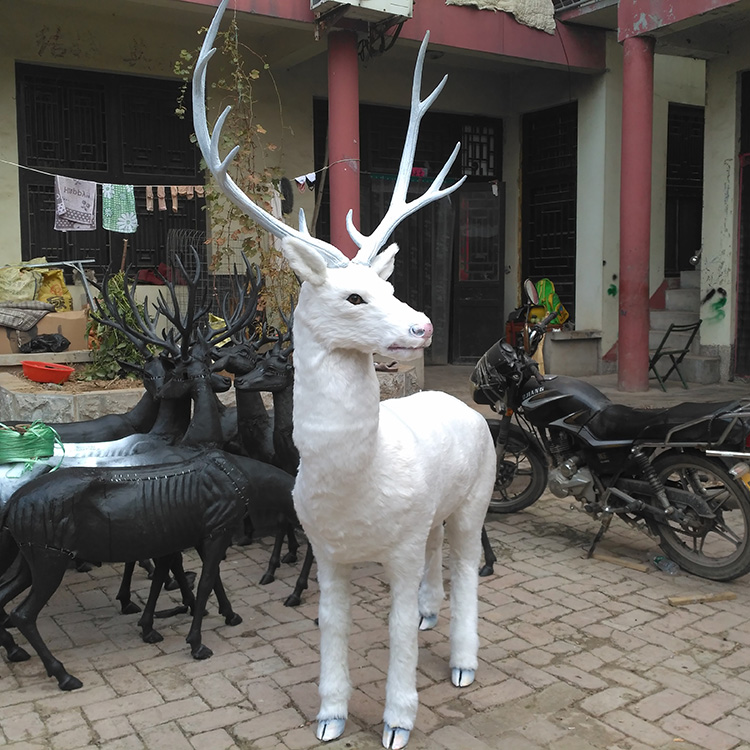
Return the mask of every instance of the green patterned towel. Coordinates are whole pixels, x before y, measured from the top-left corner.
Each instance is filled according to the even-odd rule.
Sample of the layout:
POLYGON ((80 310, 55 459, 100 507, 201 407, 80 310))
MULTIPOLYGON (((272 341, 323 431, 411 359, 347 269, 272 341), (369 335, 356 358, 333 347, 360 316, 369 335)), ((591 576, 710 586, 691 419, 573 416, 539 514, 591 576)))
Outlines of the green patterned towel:
POLYGON ((132 185, 102 184, 102 203, 103 225, 104 229, 121 233, 133 233, 137 230, 138 222, 135 208, 134 189, 132 185))

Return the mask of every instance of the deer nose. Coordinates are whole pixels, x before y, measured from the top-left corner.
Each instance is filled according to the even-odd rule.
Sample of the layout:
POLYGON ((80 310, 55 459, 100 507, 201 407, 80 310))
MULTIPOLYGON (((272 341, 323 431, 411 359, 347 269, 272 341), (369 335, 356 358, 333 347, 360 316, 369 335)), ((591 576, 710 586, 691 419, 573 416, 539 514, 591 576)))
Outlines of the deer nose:
POLYGON ((409 333, 414 336, 420 338, 426 339, 431 337, 433 333, 433 326, 429 321, 423 325, 412 325, 409 329, 409 333))

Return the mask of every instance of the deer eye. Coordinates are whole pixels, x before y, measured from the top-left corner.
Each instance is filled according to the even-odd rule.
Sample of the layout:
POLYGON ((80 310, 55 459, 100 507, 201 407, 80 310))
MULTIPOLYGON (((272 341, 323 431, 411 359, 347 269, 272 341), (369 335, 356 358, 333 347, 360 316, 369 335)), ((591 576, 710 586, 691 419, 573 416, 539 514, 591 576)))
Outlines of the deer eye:
POLYGON ((348 302, 354 305, 366 304, 366 301, 358 294, 355 293, 348 296, 347 299, 348 302))

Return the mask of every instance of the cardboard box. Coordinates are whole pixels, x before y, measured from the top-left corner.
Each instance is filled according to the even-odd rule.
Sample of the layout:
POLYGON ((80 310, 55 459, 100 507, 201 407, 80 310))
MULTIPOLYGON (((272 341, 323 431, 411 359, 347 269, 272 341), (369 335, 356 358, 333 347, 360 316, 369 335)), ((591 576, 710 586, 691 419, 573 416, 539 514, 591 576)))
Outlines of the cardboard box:
POLYGON ((50 312, 41 319, 36 326, 27 331, 20 331, 0 326, 0 354, 19 354, 19 345, 23 344, 37 336, 45 334, 61 334, 70 341, 70 347, 65 351, 88 350, 88 339, 86 331, 88 320, 88 310, 83 310, 64 312, 50 312))

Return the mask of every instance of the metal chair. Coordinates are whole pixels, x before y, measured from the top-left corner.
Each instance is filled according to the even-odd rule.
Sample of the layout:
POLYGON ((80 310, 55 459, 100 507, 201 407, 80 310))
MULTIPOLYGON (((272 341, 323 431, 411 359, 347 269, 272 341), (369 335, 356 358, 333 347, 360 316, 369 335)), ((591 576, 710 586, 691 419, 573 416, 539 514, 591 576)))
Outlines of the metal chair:
POLYGON ((700 319, 695 322, 687 324, 670 324, 663 338, 650 359, 649 368, 654 374, 662 389, 666 391, 665 382, 673 372, 676 372, 680 379, 684 388, 689 388, 679 368, 685 356, 690 350, 691 345, 703 321, 700 319), (660 375, 656 368, 657 363, 664 357, 668 357, 672 364, 664 375, 660 375), (682 334, 678 337, 672 336, 674 334, 682 334), (678 346, 676 341, 681 342, 678 346), (687 334, 687 339, 683 338, 687 334))

